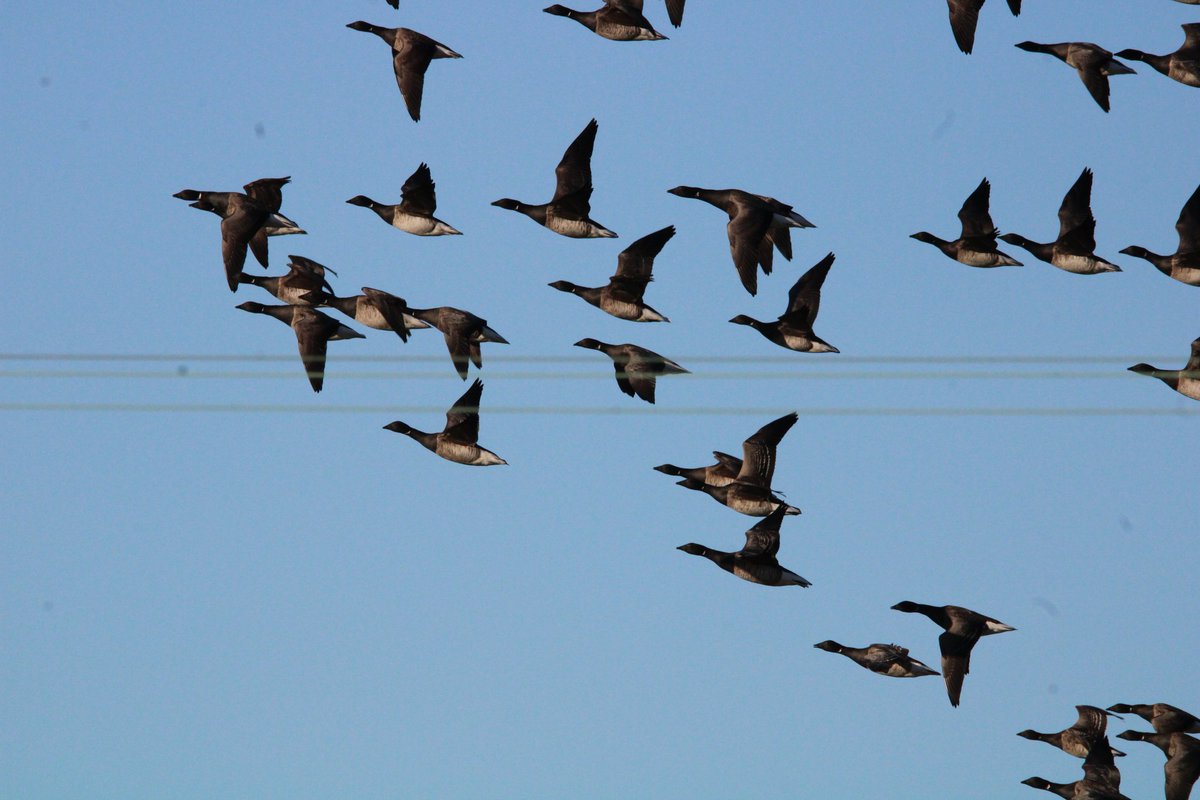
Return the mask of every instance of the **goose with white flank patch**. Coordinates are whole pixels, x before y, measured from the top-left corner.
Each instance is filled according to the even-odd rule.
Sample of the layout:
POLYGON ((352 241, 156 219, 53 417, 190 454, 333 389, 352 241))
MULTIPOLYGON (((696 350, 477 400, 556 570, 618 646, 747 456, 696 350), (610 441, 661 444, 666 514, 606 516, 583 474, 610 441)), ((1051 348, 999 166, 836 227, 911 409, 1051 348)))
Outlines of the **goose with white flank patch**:
POLYGON ((819 309, 821 289, 836 256, 832 252, 801 276, 789 292, 788 309, 773 322, 761 321, 746 315, 739 315, 731 319, 731 323, 750 326, 770 341, 784 348, 800 352, 825 353, 839 353, 838 349, 817 336, 812 329, 819 309))
POLYGON ((384 291, 368 287, 362 287, 363 294, 354 296, 342 297, 322 293, 314 297, 314 305, 331 307, 362 324, 374 329, 395 332, 403 341, 407 341, 410 330, 431 328, 429 324, 411 315, 404 299, 384 291))
POLYGON ((391 47, 395 77, 410 117, 419 122, 426 71, 432 60, 442 58, 463 58, 459 53, 423 34, 406 28, 385 28, 362 21, 356 21, 345 26, 354 30, 373 33, 381 38, 391 47))
MULTIPOLYGON (((1042 741, 1062 750, 1068 754, 1080 758, 1085 758, 1093 746, 1105 736, 1108 716, 1118 716, 1106 710, 1091 705, 1077 705, 1078 719, 1071 727, 1055 733, 1041 733, 1030 729, 1019 732, 1017 735, 1033 741, 1042 741)), ((1123 752, 1113 749, 1113 756, 1125 756, 1123 752)))
POLYGON ((591 161, 598 124, 593 118, 566 150, 556 169, 556 188, 553 198, 548 203, 532 205, 508 198, 495 201, 491 205, 521 213, 554 232, 570 238, 614 238, 618 235, 591 219, 590 197, 593 191, 591 161))
POLYGON ((811 582, 779 564, 776 557, 780 546, 780 526, 786 510, 781 507, 748 530, 744 547, 738 552, 727 552, 716 550, 694 543, 689 543, 676 548, 686 553, 707 558, 722 569, 746 581, 768 586, 791 586, 810 587, 811 582))
POLYGON ((948 257, 968 266, 983 268, 1023 265, 1019 262, 997 249, 996 242, 998 231, 992 221, 989 210, 990 194, 990 183, 985 177, 964 203, 958 214, 961 225, 961 234, 958 239, 951 241, 944 240, 928 232, 923 231, 910 235, 913 239, 934 245, 948 257))
POLYGON ((578 11, 556 3, 542 10, 546 13, 569 18, 578 22, 599 36, 613 41, 660 41, 668 38, 657 32, 643 14, 643 0, 605 0, 604 6, 594 11, 578 11))
POLYGON ((374 212, 386 223, 402 231, 421 236, 461 235, 461 232, 434 216, 436 209, 435 185, 428 165, 422 162, 414 173, 403 183, 401 203, 392 205, 382 204, 364 195, 358 195, 346 201, 349 204, 368 208, 374 212))
POLYGON ((586 302, 617 318, 638 322, 668 322, 669 320, 644 302, 643 296, 649 282, 653 281, 652 274, 654 260, 666 244, 675 234, 675 227, 669 226, 639 239, 619 254, 617 271, 604 287, 584 287, 565 280, 556 281, 549 284, 552 288, 577 295, 586 302))
POLYGON ((921 613, 945 630, 939 638, 942 671, 951 705, 958 707, 964 677, 969 672, 971 651, 981 636, 1011 631, 1015 628, 966 608, 951 605, 935 606, 906 601, 892 605, 892 609, 908 613, 921 613))
POLYGON ((491 451, 478 445, 479 425, 479 408, 483 386, 481 379, 476 379, 457 402, 447 411, 445 428, 440 432, 428 433, 417 430, 400 421, 392 421, 384 429, 408 436, 439 456, 453 462, 473 466, 507 465, 506 461, 491 451))
POLYGON ((815 648, 844 655, 864 668, 881 675, 900 678, 910 678, 935 675, 940 674, 922 662, 909 656, 909 650, 894 644, 874 643, 862 648, 849 647, 832 640, 827 640, 814 645, 815 648))
POLYGON ((311 306, 319 304, 314 301, 326 290, 332 294, 332 289, 325 277, 326 271, 336 275, 334 271, 310 259, 296 255, 289 255, 288 274, 280 276, 259 276, 242 273, 237 277, 240 283, 252 284, 264 289, 286 304, 311 306))
POLYGON ((1036 243, 1016 233, 1008 233, 998 237, 1004 241, 1026 249, 1037 258, 1063 270, 1077 274, 1095 274, 1121 271, 1120 267, 1095 254, 1095 230, 1096 222, 1090 206, 1093 175, 1091 169, 1085 168, 1077 180, 1064 197, 1058 213, 1060 227, 1057 239, 1049 243, 1036 243))

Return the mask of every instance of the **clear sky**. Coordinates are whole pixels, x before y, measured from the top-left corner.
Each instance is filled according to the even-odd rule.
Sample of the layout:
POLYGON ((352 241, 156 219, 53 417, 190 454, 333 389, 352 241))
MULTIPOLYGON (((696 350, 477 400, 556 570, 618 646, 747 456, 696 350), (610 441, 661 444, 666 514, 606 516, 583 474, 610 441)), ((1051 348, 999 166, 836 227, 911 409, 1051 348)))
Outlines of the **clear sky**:
MULTIPOLYGON (((655 0, 645 10, 669 42, 611 43, 525 0, 293 3, 8 2, 0 9, 5 146, 0 154, 6 303, 0 409, 5 533, 0 538, 0 796, 14 799, 399 798, 1033 797, 1021 778, 1077 779, 1081 762, 1013 734, 1069 726, 1076 704, 1165 701, 1196 711, 1198 404, 1124 368, 1141 360, 1178 369, 1200 331, 1200 293, 1117 251, 1132 244, 1173 252, 1178 211, 1200 181, 1200 93, 1150 70, 1112 78, 1112 114, 1100 111, 1070 67, 1012 44, 1088 39, 1108 48, 1172 52, 1200 10, 1167 0, 1029 0, 1018 19, 998 0, 983 8, 973 56, 954 47, 944 4, 692 0, 678 31, 655 0), (436 331, 332 343, 324 392, 310 392, 288 329, 233 306, 272 299, 254 286, 228 293, 220 261, 218 220, 170 197, 181 188, 232 190, 257 177, 292 175, 282 209, 310 233, 271 240, 271 275, 295 252, 332 267, 339 295, 377 286, 420 306, 453 305, 485 317, 512 345, 484 345, 482 441, 511 465, 478 470, 445 461, 381 427, 396 418, 428 431, 463 390, 436 331), (734 551, 753 522, 650 470, 662 462, 698 466, 791 409, 801 417, 780 447, 774 485, 805 513, 785 520, 779 561, 814 582, 810 589, 752 586, 674 548, 689 541, 734 551), (986 175, 997 226, 1043 242, 1055 236, 1061 196, 1086 165, 1094 169, 1098 249, 1125 273, 1071 276, 1010 247, 1025 268, 972 270, 907 237, 920 229, 955 238, 959 205, 986 175), (937 626, 888 607, 901 600, 969 606, 1019 629, 978 644, 959 709, 950 708, 941 679, 886 680, 811 645, 828 637, 853 645, 895 641, 937 666, 937 626), (677 184, 740 188, 781 198, 813 222, 752 299, 737 283, 719 210, 665 192, 677 184), (488 203, 500 197, 547 201, 564 147, 596 117, 593 215, 620 239, 568 240, 488 203), (647 300, 673 322, 646 326, 615 319, 545 285, 556 279, 601 285, 630 241, 672 223, 679 231, 657 260, 647 300), (729 318, 778 316, 796 277, 834 250, 816 329, 841 355, 789 354, 729 318), (420 30, 465 55, 430 65, 420 124, 407 119, 382 41, 343 27, 356 19, 420 30), (466 235, 420 239, 344 202, 358 193, 395 203, 402 181, 424 160, 438 185, 439 215, 466 235), (641 344, 676 359, 695 374, 660 380, 655 408, 619 394, 604 356, 570 346, 582 337, 641 344)), ((1153 746, 1130 742, 1121 764, 1129 797, 1160 797, 1163 759, 1153 746)))

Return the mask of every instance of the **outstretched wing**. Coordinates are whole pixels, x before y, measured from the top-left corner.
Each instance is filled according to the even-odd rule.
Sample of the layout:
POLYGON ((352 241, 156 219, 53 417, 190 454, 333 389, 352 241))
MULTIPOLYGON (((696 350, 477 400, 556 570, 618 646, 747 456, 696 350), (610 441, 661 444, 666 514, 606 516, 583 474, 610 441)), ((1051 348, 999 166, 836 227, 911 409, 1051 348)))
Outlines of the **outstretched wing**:
POLYGON ((990 182, 985 177, 979 185, 966 200, 960 210, 958 216, 962 225, 962 238, 992 238, 993 244, 996 230, 989 213, 990 195, 990 182))
POLYGON ((780 544, 780 526, 787 509, 786 503, 781 505, 746 532, 746 542, 740 554, 774 558, 778 552, 780 544))
POLYGON ((557 186, 552 202, 557 203, 566 196, 586 188, 590 197, 592 178, 590 165, 598 124, 596 120, 592 119, 566 150, 556 169, 557 186))
POLYGON ((427 164, 422 162, 416 170, 405 182, 402 187, 401 210, 420 215, 432 215, 436 209, 435 184, 432 179, 430 170, 427 164))
POLYGON ((831 252, 799 278, 788 294, 789 301, 787 311, 784 316, 811 326, 817 315, 819 309, 821 288, 835 259, 835 254, 831 252))
POLYGON ((479 408, 483 386, 481 379, 477 378, 459 399, 447 412, 444 433, 455 440, 467 444, 476 444, 478 440, 479 424, 479 408))
POLYGON ((770 489, 775 465, 777 445, 798 419, 798 415, 793 412, 765 425, 743 443, 743 463, 737 477, 738 482, 747 483, 770 489))

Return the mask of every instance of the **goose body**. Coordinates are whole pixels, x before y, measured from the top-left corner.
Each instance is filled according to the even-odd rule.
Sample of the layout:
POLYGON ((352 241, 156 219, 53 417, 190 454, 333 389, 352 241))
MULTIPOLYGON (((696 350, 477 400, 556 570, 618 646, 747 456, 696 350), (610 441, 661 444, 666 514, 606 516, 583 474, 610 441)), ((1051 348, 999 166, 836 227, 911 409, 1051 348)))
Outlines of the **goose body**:
POLYGON ((1090 169, 1085 168, 1075 183, 1064 197, 1059 210, 1060 227, 1058 237, 1054 242, 1048 243, 1033 242, 1018 234, 1012 233, 1001 235, 1000 239, 1025 249, 1039 259, 1068 272, 1079 274, 1093 274, 1122 271, 1119 267, 1094 253, 1095 245, 1094 233, 1096 222, 1090 206, 1093 175, 1090 169))
POLYGON ((347 316, 373 329, 395 332, 403 341, 407 341, 409 331, 416 329, 428 329, 430 325, 410 314, 405 300, 389 293, 369 287, 362 287, 363 294, 349 297, 339 297, 332 295, 322 295, 319 299, 318 304, 336 309, 347 316))
POLYGON ((323 290, 333 291, 325 278, 326 267, 314 261, 297 255, 291 255, 288 274, 280 276, 259 276, 242 273, 238 276, 239 282, 252 284, 264 289, 286 304, 307 306, 316 305, 313 301, 314 293, 320 294, 323 290))
POLYGON ((573 346, 597 350, 606 354, 613 362, 618 386, 623 393, 631 397, 637 397, 651 404, 655 403, 656 378, 661 376, 676 374, 688 374, 689 371, 670 359, 647 349, 631 343, 615 344, 606 343, 590 338, 584 338, 573 346))
POLYGON ((1158 378, 1175 391, 1194 400, 1200 400, 1200 337, 1191 343, 1191 355, 1185 367, 1180 370, 1169 370, 1161 369, 1145 363, 1141 363, 1128 368, 1129 371, 1158 378))
POLYGON ((1093 43, 1085 42, 1071 42, 1048 44, 1025 41, 1014 46, 1027 51, 1043 53, 1055 56, 1071 67, 1075 68, 1081 80, 1097 104, 1107 113, 1110 109, 1110 91, 1108 75, 1135 74, 1134 70, 1114 58, 1111 52, 1093 43))
POLYGON ((301 358, 313 391, 318 392, 322 391, 328 341, 366 337, 314 308, 296 305, 274 305, 268 306, 254 302, 241 303, 237 308, 248 312, 271 316, 290 326, 296 337, 301 358))
MULTIPOLYGON (((1078 719, 1071 727, 1055 733, 1042 733, 1031 730, 1020 731, 1017 735, 1034 741, 1042 741, 1060 749, 1070 755, 1080 758, 1086 758, 1091 748, 1105 736, 1109 712, 1094 706, 1084 705, 1077 705, 1078 719)), ((1123 752, 1113 749, 1113 756, 1125 756, 1123 752)))
POLYGON ((467 377, 470 362, 478 368, 482 368, 481 344, 485 342, 507 344, 509 342, 488 325, 487 321, 471 313, 452 307, 436 307, 427 309, 409 308, 404 312, 441 331, 457 372, 464 381, 467 377))
POLYGON ((923 614, 945 630, 938 640, 942 656, 941 667, 951 705, 958 707, 964 677, 969 672, 971 651, 981 636, 1011 631, 1016 629, 997 620, 966 608, 951 605, 935 606, 904 601, 891 607, 902 612, 923 614))
POLYGON ((981 183, 967 199, 958 213, 962 228, 960 237, 950 242, 925 231, 912 234, 911 238, 934 245, 948 257, 968 266, 983 268, 1007 266, 1021 266, 1021 263, 996 248, 997 232, 989 213, 990 183, 985 177, 981 183))
POLYGON ((425 74, 432 60, 443 58, 462 58, 462 56, 445 45, 421 33, 405 28, 386 28, 362 21, 357 21, 346 25, 350 29, 376 34, 391 47, 395 77, 410 117, 415 121, 420 120, 425 74))
POLYGON ((474 466, 506 465, 506 461, 494 453, 478 444, 479 424, 479 408, 483 386, 482 381, 477 378, 457 402, 447 411, 445 428, 440 432, 428 433, 417 430, 400 421, 395 421, 383 427, 388 430, 406 435, 444 459, 457 463, 474 466))
POLYGON ((830 253, 804 274, 790 290, 788 308, 775 322, 766 322, 744 315, 739 315, 731 319, 731 323, 745 325, 753 328, 770 341, 784 348, 800 352, 825 353, 839 353, 838 349, 814 334, 813 327, 819 308, 821 287, 835 258, 834 253, 830 253))
POLYGON ((647 285, 652 281, 653 260, 676 232, 672 225, 640 238, 619 254, 617 271, 604 287, 582 287, 568 281, 558 281, 548 284, 553 288, 577 295, 586 302, 617 318, 638 322, 668 322, 667 318, 644 302, 643 297, 647 285))
POLYGON ((909 656, 909 650, 894 644, 875 643, 862 648, 849 647, 832 640, 827 640, 814 645, 815 648, 844 655, 864 668, 881 675, 900 678, 911 678, 940 674, 922 662, 909 656))
POLYGON ((550 202, 542 204, 527 204, 509 197, 494 201, 491 205, 521 213, 554 232, 570 238, 616 238, 616 234, 590 218, 590 199, 593 189, 590 163, 598 124, 594 118, 568 147, 556 169, 556 191, 550 202))
POLYGON ((435 185, 427 164, 421 163, 414 173, 402 185, 402 198, 400 203, 391 205, 379 203, 364 195, 358 195, 346 201, 346 203, 371 209, 386 223, 402 231, 421 236, 461 235, 460 231, 434 216, 436 205, 435 185))
POLYGON ((719 567, 745 581, 768 586, 794 586, 808 587, 812 584, 801 576, 781 566, 776 559, 780 543, 780 527, 785 511, 781 506, 746 532, 746 542, 743 548, 736 552, 718 551, 692 542, 676 548, 686 553, 707 558, 719 567))
POLYGON ((605 0, 605 5, 594 11, 577 11, 556 3, 542 10, 546 13, 573 19, 603 38, 618 41, 659 41, 667 38, 655 30, 642 13, 642 0, 605 0))
MULTIPOLYGON (((1120 50, 1116 55, 1121 58, 1141 61, 1148 64, 1157 71, 1185 85, 1192 87, 1200 87, 1200 23, 1188 23, 1181 26, 1185 34, 1185 41, 1175 52, 1164 55, 1156 55, 1133 49, 1120 50)), ((1185 3, 1190 0, 1180 0, 1185 3)))

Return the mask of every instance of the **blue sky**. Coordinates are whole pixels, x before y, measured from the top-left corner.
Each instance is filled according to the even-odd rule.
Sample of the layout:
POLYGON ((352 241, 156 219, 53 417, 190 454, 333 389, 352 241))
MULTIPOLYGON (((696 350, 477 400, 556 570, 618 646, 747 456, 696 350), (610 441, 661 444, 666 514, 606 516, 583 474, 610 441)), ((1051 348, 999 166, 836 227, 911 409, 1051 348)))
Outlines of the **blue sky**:
MULTIPOLYGON (((1198 292, 1117 251, 1132 244, 1173 251, 1178 210, 1198 184, 1199 93, 1135 63, 1138 74, 1112 78, 1112 114, 1103 114, 1065 64, 1011 46, 1025 39, 1171 52, 1197 11, 1176 2, 1029 1, 1018 19, 997 0, 983 8, 973 56, 955 48, 943 4, 691 3, 678 31, 655 0, 646 9, 669 42, 613 44, 530 3, 356 1, 321 10, 292 4, 8 3, 0 40, 11 61, 0 94, 9 115, 1 161, 8 303, 1 422, 7 529, 1 540, 0 796, 18 798, 732 797, 749 795, 1031 797, 1021 778, 1076 779, 1080 762, 1013 734, 1070 725, 1076 704, 1167 701, 1194 710, 1196 404, 1124 369, 1139 360, 1177 369, 1200 331, 1198 292), (265 293, 224 288, 217 220, 170 197, 181 188, 222 189, 289 174, 283 209, 310 234, 271 240, 273 275, 293 252, 332 266, 339 295, 375 285, 420 306, 453 305, 476 312, 513 344, 484 346, 482 441, 512 466, 477 470, 446 462, 381 427, 395 418, 431 430, 463 389, 435 332, 332 343, 324 392, 310 392, 286 328, 233 307, 265 293), (753 522, 649 469, 663 462, 697 466, 790 409, 801 417, 780 447, 775 484, 804 515, 784 521, 780 562, 814 582, 811 589, 754 587, 674 549, 690 540, 733 551, 753 522), (1085 165, 1094 169, 1098 251, 1123 266, 1123 274, 1072 276, 1009 247, 1025 268, 975 271, 907 237, 919 229, 954 238, 960 204, 986 175, 998 228, 1050 240, 1060 200, 1085 165), (888 681, 811 646, 818 641, 897 642, 936 665, 936 626, 888 607, 902 600, 967 605, 1019 629, 980 643, 957 710, 938 679, 888 681), (666 194, 677 184, 744 188, 789 202, 818 228, 793 233, 795 253, 749 297, 736 281, 720 211, 666 194), (619 240, 567 240, 488 203, 500 197, 546 201, 562 150, 595 117, 593 213, 619 240), (599 286, 630 241, 672 223, 679 231, 657 260, 647 300, 673 322, 645 326, 614 319, 544 285, 557 278, 599 286), (739 313, 774 319, 796 277, 834 250, 816 329, 841 355, 793 355, 727 320, 739 313), (355 19, 418 29, 465 55, 430 65, 420 124, 407 119, 382 41, 343 27, 355 19), (466 235, 424 239, 397 232, 344 200, 359 193, 390 203, 422 160, 438 183, 439 215, 466 235), (582 337, 641 344, 676 359, 695 374, 660 380, 655 408, 619 394, 607 359, 569 346, 582 337)), ((1135 798, 1161 793, 1161 754, 1130 743, 1122 789, 1135 798)))

